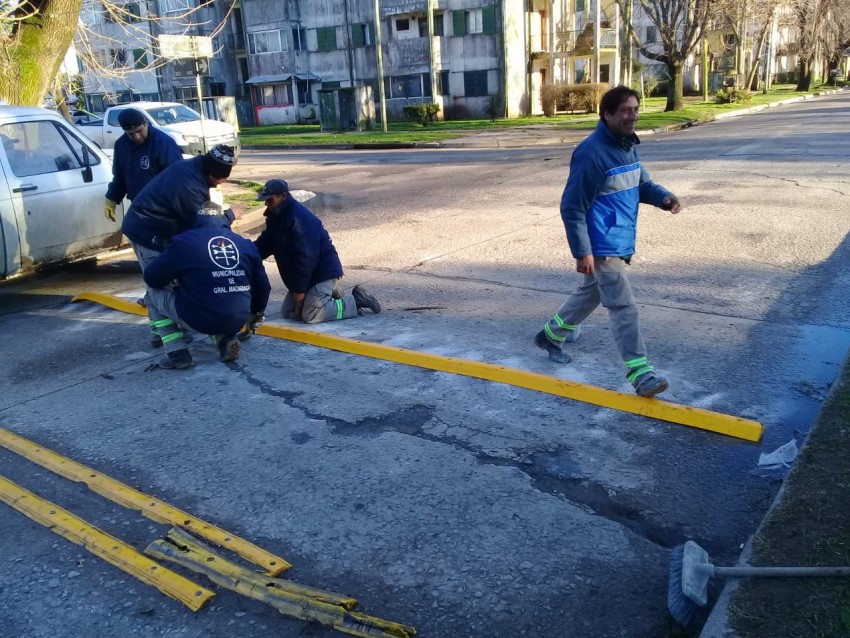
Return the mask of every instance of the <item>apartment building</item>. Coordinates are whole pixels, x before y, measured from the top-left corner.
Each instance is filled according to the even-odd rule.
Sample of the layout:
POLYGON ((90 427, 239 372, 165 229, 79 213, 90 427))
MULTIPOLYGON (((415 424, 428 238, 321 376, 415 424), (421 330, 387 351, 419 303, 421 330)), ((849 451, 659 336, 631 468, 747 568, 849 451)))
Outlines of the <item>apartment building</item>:
POLYGON ((186 101, 197 100, 196 79, 190 65, 175 61, 164 61, 157 57, 157 37, 161 34, 211 36, 213 44, 213 57, 209 59, 208 73, 202 77, 202 92, 204 96, 242 95, 245 76, 240 76, 238 48, 243 40, 240 10, 227 0, 216 0, 200 4, 195 0, 142 0, 126 3, 120 0, 84 0, 80 18, 84 25, 75 41, 79 59, 88 111, 101 112, 112 104, 142 100, 186 101))

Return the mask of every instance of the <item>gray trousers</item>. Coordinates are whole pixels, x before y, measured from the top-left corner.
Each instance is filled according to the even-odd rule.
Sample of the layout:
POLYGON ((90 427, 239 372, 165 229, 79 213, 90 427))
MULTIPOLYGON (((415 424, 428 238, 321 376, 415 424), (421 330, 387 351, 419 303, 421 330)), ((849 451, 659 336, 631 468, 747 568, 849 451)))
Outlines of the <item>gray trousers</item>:
POLYGON ((580 286, 574 291, 544 328, 546 335, 554 345, 562 346, 570 332, 586 319, 601 303, 608 311, 616 344, 626 365, 631 369, 646 364, 646 348, 641 334, 638 313, 626 272, 626 264, 621 258, 612 257, 608 258, 595 258, 594 275, 584 275, 580 286))
POLYGON ((281 306, 281 314, 283 318, 292 319, 301 319, 309 324, 350 318, 358 316, 356 302, 351 294, 345 295, 342 291, 340 279, 331 279, 319 283, 306 290, 301 317, 294 317, 295 301, 292 293, 288 292, 281 306))
MULTIPOLYGON (((154 289, 146 286, 145 300, 152 332, 161 336, 166 352, 173 352, 187 347, 174 304, 174 293, 171 285, 161 289, 154 289)), ((132 242, 132 247, 143 272, 154 261, 158 258, 160 252, 148 248, 132 242)))

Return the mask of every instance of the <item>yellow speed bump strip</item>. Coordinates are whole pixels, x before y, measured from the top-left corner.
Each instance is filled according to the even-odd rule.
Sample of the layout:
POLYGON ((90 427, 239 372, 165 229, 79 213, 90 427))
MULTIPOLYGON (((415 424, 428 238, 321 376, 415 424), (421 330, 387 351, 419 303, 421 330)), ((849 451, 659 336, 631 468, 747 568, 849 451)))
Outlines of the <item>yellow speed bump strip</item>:
MULTIPOLYGON (((533 390, 656 419, 707 430, 751 441, 760 441, 765 426, 756 421, 693 407, 670 403, 657 399, 648 399, 549 376, 493 364, 413 351, 300 329, 268 324, 257 329, 257 334, 403 364, 491 381, 533 390)), ((99 293, 81 293, 71 301, 90 300, 126 312, 146 314, 143 308, 112 296, 99 293)))
POLYGON ((82 546, 89 552, 182 603, 194 611, 201 609, 215 594, 167 568, 163 567, 120 540, 102 531, 77 516, 0 476, 0 500, 64 538, 82 546))
POLYGON ((0 428, 0 446, 9 450, 69 480, 86 484, 89 489, 126 508, 138 511, 151 520, 190 529, 197 535, 230 550, 245 559, 265 569, 269 575, 275 575, 292 566, 287 561, 247 541, 196 517, 92 469, 51 451, 5 429, 0 428))
POLYGON ((205 575, 217 585, 273 606, 283 614, 300 619, 314 621, 352 635, 361 637, 410 638, 416 634, 415 628, 350 610, 356 600, 334 593, 302 586, 282 579, 263 576, 225 559, 211 550, 182 530, 172 529, 167 536, 167 540, 156 540, 145 549, 145 553, 156 558, 172 561, 186 568, 205 575))

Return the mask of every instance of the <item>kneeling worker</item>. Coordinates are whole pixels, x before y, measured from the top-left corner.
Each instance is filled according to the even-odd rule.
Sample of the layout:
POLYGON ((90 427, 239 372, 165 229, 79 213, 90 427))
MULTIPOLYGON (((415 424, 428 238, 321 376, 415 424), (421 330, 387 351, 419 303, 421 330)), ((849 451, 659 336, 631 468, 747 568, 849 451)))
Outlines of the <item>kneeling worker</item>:
POLYGON ((219 204, 208 202, 197 213, 195 227, 172 237, 172 241, 158 257, 144 269, 144 279, 149 288, 147 296, 150 319, 161 336, 168 356, 159 366, 168 369, 186 369, 195 366, 179 324, 186 325, 197 332, 212 335, 218 345, 221 360, 227 362, 237 360, 242 346, 236 336, 245 323, 253 331, 261 324, 270 292, 270 285, 261 259, 253 243, 230 230, 230 223, 219 204), (165 287, 173 280, 178 281, 173 290, 165 287))
POLYGON ((283 282, 288 290, 281 309, 283 318, 301 319, 309 324, 350 318, 362 313, 362 309, 367 308, 377 315, 381 310, 380 302, 357 284, 348 295, 343 294, 340 282, 343 271, 338 255, 329 235, 320 219, 290 195, 287 182, 281 179, 272 179, 267 182, 259 193, 257 200, 266 202, 266 228, 254 242, 262 259, 273 255, 283 282))

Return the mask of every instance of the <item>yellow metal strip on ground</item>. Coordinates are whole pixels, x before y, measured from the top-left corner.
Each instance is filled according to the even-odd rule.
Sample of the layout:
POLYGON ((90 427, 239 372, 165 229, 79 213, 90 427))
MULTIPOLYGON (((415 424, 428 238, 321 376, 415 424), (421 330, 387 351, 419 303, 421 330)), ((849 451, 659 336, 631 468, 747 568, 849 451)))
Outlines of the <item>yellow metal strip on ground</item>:
POLYGON ((356 601, 338 594, 301 586, 281 579, 264 576, 246 569, 223 558, 182 530, 173 529, 168 532, 168 540, 157 540, 147 547, 144 553, 158 558, 172 561, 186 568, 205 575, 220 586, 273 606, 283 614, 304 620, 314 621, 352 635, 361 637, 410 638, 416 634, 416 628, 349 610, 356 601))
POLYGON ((147 584, 155 587, 162 593, 179 601, 194 611, 201 609, 215 594, 139 553, 131 546, 99 529, 55 504, 40 497, 0 475, 0 500, 35 521, 68 540, 82 546, 91 553, 147 584))
POLYGON ((287 561, 247 541, 183 511, 92 469, 60 455, 5 429, 0 428, 0 446, 9 450, 71 481, 84 483, 94 492, 126 508, 139 511, 152 520, 189 529, 199 536, 228 549, 243 558, 261 567, 273 576, 292 566, 287 561))
MULTIPOLYGON (((549 376, 488 363, 473 361, 414 351, 378 344, 267 323, 257 329, 257 334, 392 362, 497 382, 550 394, 639 415, 715 432, 750 441, 760 441, 765 426, 756 421, 693 407, 670 403, 659 399, 648 399, 549 376)), ((94 301, 121 311, 130 303, 111 296, 99 293, 84 293, 72 299, 94 301)))

